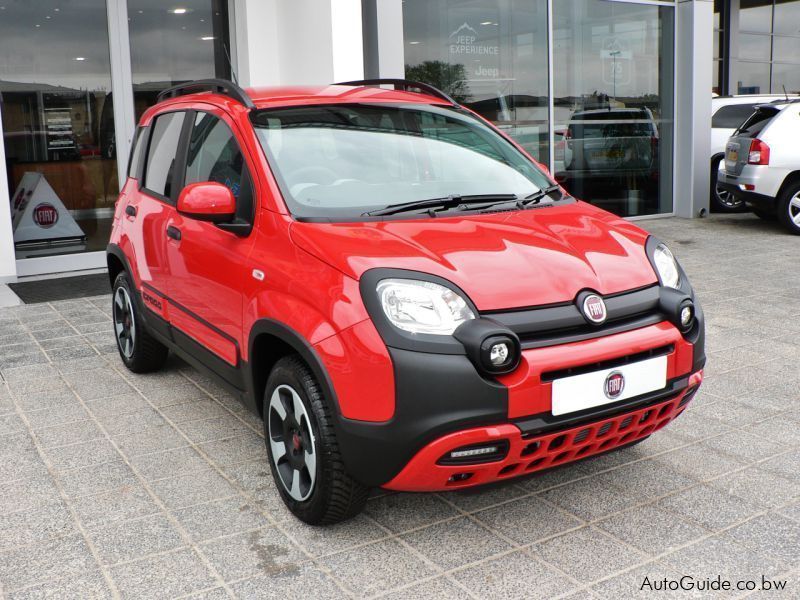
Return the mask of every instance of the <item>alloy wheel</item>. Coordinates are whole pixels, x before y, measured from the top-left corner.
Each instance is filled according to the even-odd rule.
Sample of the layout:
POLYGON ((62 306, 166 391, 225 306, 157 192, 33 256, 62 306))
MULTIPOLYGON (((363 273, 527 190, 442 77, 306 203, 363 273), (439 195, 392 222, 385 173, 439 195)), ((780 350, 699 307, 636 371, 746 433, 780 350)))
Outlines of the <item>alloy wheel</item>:
POLYGON ((119 347, 125 357, 129 360, 133 355, 136 335, 135 330, 135 319, 131 299, 127 291, 124 287, 118 287, 114 295, 113 314, 115 332, 119 347))
POLYGON ((791 221, 796 225, 794 226, 800 227, 800 192, 799 192, 793 196, 790 201, 787 208, 791 221))
POLYGON ((717 185, 715 188, 715 193, 719 204, 729 209, 735 209, 741 207, 744 201, 735 197, 731 192, 717 185))
POLYGON ((296 501, 305 501, 313 492, 316 476, 316 445, 308 413, 298 393, 290 386, 284 384, 277 387, 272 393, 266 418, 268 425, 268 433, 272 459, 280 480, 288 494, 296 501))

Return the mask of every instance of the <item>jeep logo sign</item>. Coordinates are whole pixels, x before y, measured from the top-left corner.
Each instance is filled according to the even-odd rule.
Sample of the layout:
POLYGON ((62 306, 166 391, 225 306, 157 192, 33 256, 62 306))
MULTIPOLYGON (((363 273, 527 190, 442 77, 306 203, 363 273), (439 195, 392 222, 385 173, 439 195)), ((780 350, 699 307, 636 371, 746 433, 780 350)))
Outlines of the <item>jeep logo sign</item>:
POLYGON ((607 317, 607 312, 605 304, 602 298, 595 294, 590 294, 584 299, 582 308, 585 317, 591 322, 597 324, 603 323, 607 317))
POLYGON ((55 225, 58 220, 58 211, 52 204, 46 203, 41 203, 34 208, 33 215, 33 220, 39 227, 47 229, 55 225))
POLYGON ((607 398, 614 399, 620 396, 624 390, 625 382, 623 374, 618 371, 613 371, 606 378, 604 386, 604 392, 607 398))

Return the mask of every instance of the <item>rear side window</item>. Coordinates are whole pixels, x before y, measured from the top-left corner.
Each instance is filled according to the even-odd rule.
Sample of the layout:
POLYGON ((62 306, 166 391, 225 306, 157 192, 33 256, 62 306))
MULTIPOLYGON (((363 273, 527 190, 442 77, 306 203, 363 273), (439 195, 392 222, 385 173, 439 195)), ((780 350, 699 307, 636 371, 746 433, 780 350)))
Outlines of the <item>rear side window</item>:
POLYGON ((735 129, 745 121, 753 112, 755 104, 748 103, 746 104, 738 104, 723 106, 712 116, 712 128, 735 129))
POLYGON ((144 188, 166 198, 171 197, 172 188, 175 171, 176 156, 185 114, 181 112, 162 114, 156 118, 152 127, 152 133, 147 158, 144 188))
POLYGON ((775 115, 781 111, 776 107, 760 107, 743 123, 735 133, 736 136, 753 138, 757 137, 775 115))

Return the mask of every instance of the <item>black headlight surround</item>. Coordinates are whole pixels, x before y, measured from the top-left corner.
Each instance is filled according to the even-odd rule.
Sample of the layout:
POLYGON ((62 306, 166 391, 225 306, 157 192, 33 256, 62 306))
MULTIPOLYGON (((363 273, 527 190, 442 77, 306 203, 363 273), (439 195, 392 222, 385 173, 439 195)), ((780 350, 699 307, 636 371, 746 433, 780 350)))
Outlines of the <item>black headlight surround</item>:
POLYGON ((480 373, 492 376, 506 374, 516 369, 521 359, 521 345, 518 336, 512 331, 503 325, 489 318, 484 317, 462 323, 453 333, 453 337, 462 344, 468 356, 480 373), (499 366, 493 365, 490 360, 491 347, 498 343, 507 343, 509 347, 509 356, 507 361, 499 366))

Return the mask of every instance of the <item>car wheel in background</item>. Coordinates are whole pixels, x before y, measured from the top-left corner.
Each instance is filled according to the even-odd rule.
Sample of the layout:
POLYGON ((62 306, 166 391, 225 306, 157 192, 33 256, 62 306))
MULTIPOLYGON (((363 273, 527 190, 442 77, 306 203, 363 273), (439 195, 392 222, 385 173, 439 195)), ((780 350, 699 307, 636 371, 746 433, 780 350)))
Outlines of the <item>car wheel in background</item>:
POLYGON ((330 408, 316 379, 304 362, 298 356, 290 356, 277 361, 269 377, 263 400, 263 419, 265 440, 272 474, 282 499, 291 512, 302 521, 312 525, 326 525, 346 520, 361 512, 367 500, 368 488, 357 482, 346 472, 338 447, 330 408))
POLYGON ((779 198, 777 214, 779 221, 793 234, 800 235, 800 181, 791 184, 784 189, 779 198))
POLYGON ((149 334, 134 301, 135 293, 129 281, 127 273, 123 271, 117 276, 113 286, 112 305, 112 315, 115 337, 121 359, 128 369, 136 373, 142 373, 151 372, 162 368, 168 358, 168 349, 149 334))
POLYGON ((722 159, 718 158, 712 162, 711 166, 710 181, 710 198, 712 210, 715 212, 729 213, 744 212, 747 208, 743 200, 735 196, 730 192, 719 187, 717 181, 717 176, 720 163, 722 159))

